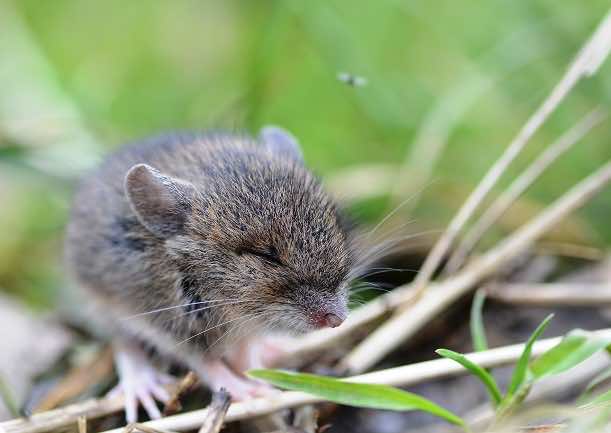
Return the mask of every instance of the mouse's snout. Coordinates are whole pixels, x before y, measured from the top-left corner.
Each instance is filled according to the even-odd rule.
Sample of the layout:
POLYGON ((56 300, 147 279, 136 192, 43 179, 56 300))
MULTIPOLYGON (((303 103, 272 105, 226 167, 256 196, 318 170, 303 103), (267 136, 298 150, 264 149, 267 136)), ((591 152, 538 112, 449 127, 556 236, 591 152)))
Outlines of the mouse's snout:
POLYGON ((332 328, 337 328, 345 321, 348 315, 348 311, 347 298, 342 290, 337 293, 335 293, 303 286, 291 293, 296 296, 296 301, 291 302, 295 310, 286 312, 289 316, 286 323, 292 331, 300 333, 312 331, 317 329, 332 328))
POLYGON ((348 311, 342 300, 338 299, 333 300, 328 300, 325 302, 315 306, 311 305, 308 317, 311 326, 316 329, 327 328, 335 328, 341 325, 347 317, 348 311))
POLYGON ((341 317, 334 313, 325 312, 321 312, 313 315, 312 319, 313 325, 317 328, 325 328, 329 327, 331 328, 335 328, 341 325, 345 319, 345 316, 341 317))
POLYGON ((313 291, 312 294, 317 293, 317 295, 312 295, 307 311, 307 315, 310 326, 314 329, 333 328, 339 327, 345 320, 348 314, 347 301, 344 296, 337 294, 331 295, 313 291))

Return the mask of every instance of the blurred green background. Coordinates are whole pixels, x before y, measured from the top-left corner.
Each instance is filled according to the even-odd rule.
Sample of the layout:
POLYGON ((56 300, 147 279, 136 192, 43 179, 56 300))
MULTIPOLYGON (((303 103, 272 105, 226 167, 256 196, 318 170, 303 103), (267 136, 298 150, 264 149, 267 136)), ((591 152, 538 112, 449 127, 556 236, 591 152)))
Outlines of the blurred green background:
MULTIPOLYGON (((402 197, 426 187, 412 215, 420 228, 442 228, 460 203, 564 73, 568 63, 610 7, 608 0, 501 0, 460 2, 453 0, 385 0, 362 2, 351 0, 270 1, 171 1, 0 0, 0 289, 22 297, 37 308, 51 306, 64 283, 61 265, 62 235, 75 178, 113 148, 124 142, 165 130, 219 128, 255 131, 266 122, 282 125, 301 138, 308 163, 342 194, 354 201, 355 214, 365 222, 376 223, 402 197), (367 85, 353 87, 338 79, 339 72, 365 77, 367 85), (399 180, 403 183, 392 201, 389 194, 399 180), (429 163, 434 167, 430 179, 421 171, 429 163)), ((492 236, 496 238, 521 223, 611 157, 608 123, 597 127, 543 176, 492 236)), ((596 76, 579 84, 512 167, 498 188, 508 184, 536 154, 598 105, 607 106, 611 100, 611 65, 605 64, 596 76)), ((611 240, 611 193, 600 195, 556 234, 558 238, 606 248, 611 240)))

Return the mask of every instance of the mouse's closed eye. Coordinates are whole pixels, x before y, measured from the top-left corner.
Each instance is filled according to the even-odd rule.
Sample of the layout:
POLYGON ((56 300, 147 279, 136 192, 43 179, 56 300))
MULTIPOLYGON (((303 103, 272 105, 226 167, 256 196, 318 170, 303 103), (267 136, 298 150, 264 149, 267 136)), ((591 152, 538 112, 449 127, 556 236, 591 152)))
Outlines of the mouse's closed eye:
POLYGON ((285 265, 280 258, 278 252, 276 248, 272 246, 262 247, 264 248, 248 246, 237 249, 237 255, 242 255, 247 254, 251 255, 256 256, 269 263, 280 266, 285 265))

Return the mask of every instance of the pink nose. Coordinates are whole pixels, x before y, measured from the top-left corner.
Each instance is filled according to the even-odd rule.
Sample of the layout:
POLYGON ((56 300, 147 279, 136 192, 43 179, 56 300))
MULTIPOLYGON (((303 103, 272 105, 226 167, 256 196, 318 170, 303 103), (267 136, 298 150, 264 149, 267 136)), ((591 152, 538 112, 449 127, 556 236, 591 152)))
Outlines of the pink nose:
POLYGON ((325 327, 335 328, 339 326, 343 323, 344 319, 340 318, 338 315, 331 313, 327 313, 325 314, 321 314, 315 317, 314 321, 316 326, 319 328, 327 328, 325 327))

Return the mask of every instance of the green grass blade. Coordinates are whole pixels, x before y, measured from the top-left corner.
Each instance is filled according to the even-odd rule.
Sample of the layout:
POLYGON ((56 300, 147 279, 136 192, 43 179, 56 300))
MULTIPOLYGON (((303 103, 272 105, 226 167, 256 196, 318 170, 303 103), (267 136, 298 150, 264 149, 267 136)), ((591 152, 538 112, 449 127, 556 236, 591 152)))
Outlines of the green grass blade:
POLYGON ((533 362, 530 367, 533 377, 537 379, 564 372, 574 367, 611 343, 611 339, 607 338, 594 337, 590 333, 579 330, 575 330, 566 335, 559 344, 550 349, 533 362))
POLYGON ((420 410, 444 419, 448 422, 465 427, 464 421, 456 415, 436 404, 420 396, 395 388, 383 385, 353 383, 346 381, 323 376, 303 373, 297 373, 279 370, 251 370, 247 374, 251 377, 263 380, 283 389, 305 392, 322 398, 329 401, 352 406, 400 411, 420 410))
POLYGON ((507 392, 506 398, 514 394, 525 381, 528 371, 528 367, 532 350, 532 346, 544 331, 550 321, 553 317, 552 313, 545 318, 532 334, 528 340, 514 370, 509 388, 507 392))
POLYGON ((609 390, 593 398, 588 401, 582 406, 589 406, 596 405, 604 403, 608 403, 611 399, 611 390, 609 390))
POLYGON ((475 295, 471 306, 470 325, 471 334, 474 350, 477 352, 487 350, 488 346, 483 321, 482 311, 486 295, 482 290, 478 290, 475 295))
POLYGON ((607 368, 593 378, 588 384, 585 389, 582 393, 577 400, 579 404, 584 404, 590 400, 594 389, 611 378, 611 368, 607 368))
POLYGON ((502 397, 501 393, 492 375, 484 369, 471 361, 462 354, 445 349, 439 349, 435 352, 443 357, 450 359, 460 364, 480 379, 486 388, 495 406, 501 403, 502 397))
POLYGON ((528 395, 532 387, 532 382, 527 382, 519 387, 515 394, 506 396, 496 410, 495 419, 494 423, 497 425, 504 423, 508 418, 512 416, 528 395))
POLYGON ((1 375, 0 378, 0 402, 3 401, 6 407, 14 418, 20 417, 20 413, 18 407, 8 386, 1 375))

